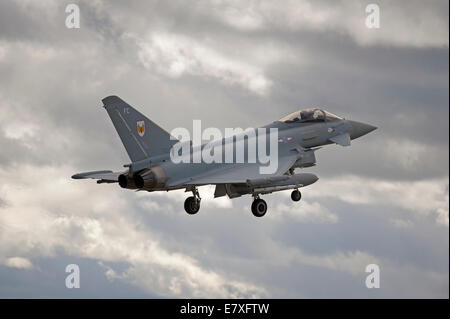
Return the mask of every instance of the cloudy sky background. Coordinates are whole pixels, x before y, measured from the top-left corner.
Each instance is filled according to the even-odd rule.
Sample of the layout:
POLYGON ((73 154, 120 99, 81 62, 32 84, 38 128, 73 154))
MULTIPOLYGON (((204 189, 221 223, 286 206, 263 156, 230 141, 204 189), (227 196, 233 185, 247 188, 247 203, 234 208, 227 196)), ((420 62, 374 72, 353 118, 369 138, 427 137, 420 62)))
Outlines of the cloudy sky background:
POLYGON ((207 297, 342 298, 449 297, 449 84, 448 1, 377 1, 381 10, 381 29, 365 28, 365 1, 99 1, 78 2, 81 12, 81 29, 65 28, 67 1, 0 1, 0 297, 207 297), (264 218, 254 218, 250 211, 251 197, 212 200, 213 187, 201 187, 202 209, 193 217, 183 211, 184 191, 148 194, 122 190, 116 185, 98 185, 91 181, 76 181, 69 178, 76 172, 101 169, 118 169, 129 160, 100 100, 111 94, 118 95, 167 130, 177 127, 192 127, 192 119, 201 119, 203 127, 259 127, 300 108, 318 106, 349 119, 371 123, 380 129, 354 142, 350 149, 331 145, 316 153, 318 166, 304 170, 319 175, 320 181, 304 190, 301 203, 292 203, 288 192, 265 196, 270 209, 264 218), (376 262, 381 268, 381 289, 365 288, 365 265, 376 262), (81 273, 81 289, 65 289, 66 264, 78 263, 81 273))

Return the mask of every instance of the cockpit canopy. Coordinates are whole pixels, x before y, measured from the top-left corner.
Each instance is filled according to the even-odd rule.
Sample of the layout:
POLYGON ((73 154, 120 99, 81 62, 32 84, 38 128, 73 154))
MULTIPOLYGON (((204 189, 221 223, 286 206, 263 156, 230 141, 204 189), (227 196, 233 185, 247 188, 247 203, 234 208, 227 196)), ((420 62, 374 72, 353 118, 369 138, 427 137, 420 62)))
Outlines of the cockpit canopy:
POLYGON ((303 110, 294 112, 280 119, 281 122, 288 123, 294 123, 315 122, 319 122, 339 120, 343 119, 333 114, 318 108, 309 108, 303 110))

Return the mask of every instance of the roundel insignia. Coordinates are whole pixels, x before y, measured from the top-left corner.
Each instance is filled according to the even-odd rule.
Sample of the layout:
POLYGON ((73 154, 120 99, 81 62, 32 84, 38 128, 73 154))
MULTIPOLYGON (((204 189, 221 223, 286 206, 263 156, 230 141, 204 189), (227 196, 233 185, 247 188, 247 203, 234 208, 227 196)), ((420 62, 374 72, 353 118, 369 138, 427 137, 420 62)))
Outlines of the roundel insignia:
POLYGON ((137 121, 137 131, 140 137, 143 137, 145 134, 145 121, 141 120, 142 121, 137 121))

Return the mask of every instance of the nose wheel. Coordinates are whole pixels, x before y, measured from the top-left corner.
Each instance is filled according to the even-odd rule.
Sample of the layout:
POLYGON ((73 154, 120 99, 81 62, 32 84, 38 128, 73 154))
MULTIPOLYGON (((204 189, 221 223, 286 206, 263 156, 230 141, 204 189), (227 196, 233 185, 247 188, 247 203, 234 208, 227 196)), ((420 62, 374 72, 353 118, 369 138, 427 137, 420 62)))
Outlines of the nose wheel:
POLYGON ((192 192, 194 196, 187 197, 184 203, 184 208, 187 213, 191 215, 195 214, 199 211, 200 207, 200 203, 201 199, 197 189, 193 187, 192 192))
POLYGON ((259 198, 260 197, 256 197, 252 204, 251 208, 252 212, 255 217, 262 217, 266 214, 267 210, 267 204, 264 200, 259 198))
POLYGON ((291 195, 291 199, 296 202, 300 201, 301 197, 301 192, 299 190, 295 190, 293 191, 292 191, 291 195))

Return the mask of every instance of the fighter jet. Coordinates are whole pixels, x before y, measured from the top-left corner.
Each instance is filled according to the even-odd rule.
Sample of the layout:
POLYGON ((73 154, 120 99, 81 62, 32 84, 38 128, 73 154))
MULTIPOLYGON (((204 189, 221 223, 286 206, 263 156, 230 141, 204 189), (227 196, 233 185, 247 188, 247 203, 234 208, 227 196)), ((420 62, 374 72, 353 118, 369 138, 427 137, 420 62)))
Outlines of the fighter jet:
MULTIPOLYGON (((277 128, 277 170, 265 174, 261 173, 262 163, 250 161, 248 155, 243 162, 199 163, 191 161, 173 162, 174 146, 185 145, 191 151, 189 159, 194 157, 195 153, 204 150, 205 144, 195 147, 190 140, 181 142, 117 96, 109 96, 101 100, 127 152, 131 162, 124 165, 124 171, 116 172, 109 170, 94 171, 75 174, 72 179, 96 179, 98 183, 116 183, 124 189, 153 192, 183 189, 187 192, 192 192, 192 196, 185 198, 184 209, 189 214, 195 214, 199 211, 201 198, 197 187, 205 185, 215 185, 214 197, 226 196, 233 198, 248 194, 254 198, 250 209, 255 217, 263 217, 267 211, 267 204, 260 196, 284 190, 292 190, 291 199, 296 202, 301 199, 300 188, 313 184, 319 179, 316 175, 309 173, 295 173, 295 169, 309 167, 316 165, 315 151, 325 145, 334 144, 349 146, 352 140, 376 130, 375 126, 342 118, 320 108, 310 108, 294 112, 261 128, 268 130, 277 128)), ((240 138, 240 134, 215 141, 215 145, 225 149, 231 144, 235 145, 240 138)), ((244 135, 244 147, 250 146, 249 141, 244 135)), ((235 151, 232 159, 236 159, 235 151)))

